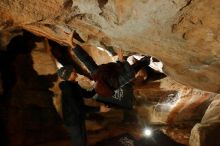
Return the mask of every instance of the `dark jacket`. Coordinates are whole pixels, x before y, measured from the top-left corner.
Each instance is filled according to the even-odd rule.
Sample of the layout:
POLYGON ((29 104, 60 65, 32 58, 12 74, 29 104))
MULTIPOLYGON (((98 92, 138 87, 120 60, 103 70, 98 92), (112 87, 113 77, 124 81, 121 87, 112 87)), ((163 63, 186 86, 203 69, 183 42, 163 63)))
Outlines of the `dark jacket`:
POLYGON ((69 134, 73 146, 86 146, 87 144, 87 140, 85 124, 85 119, 86 113, 91 112, 98 112, 100 108, 87 106, 84 103, 83 98, 88 98, 92 97, 95 93, 94 91, 90 92, 83 89, 76 83, 68 81, 64 81, 59 84, 59 86, 62 91, 62 104, 63 120, 66 128, 69 134))
POLYGON ((85 117, 86 113, 91 112, 98 112, 100 108, 87 106, 84 103, 83 98, 90 98, 94 96, 95 95, 95 91, 87 91, 79 86, 78 83, 68 81, 64 81, 60 83, 59 86, 62 92, 62 104, 63 116, 64 124, 67 125, 73 125, 79 123, 80 123, 85 120, 85 117))
POLYGON ((150 62, 150 57, 145 57, 138 61, 134 64, 132 66, 127 62, 119 62, 115 63, 111 62, 112 63, 103 64, 98 66, 89 54, 80 47, 82 46, 77 45, 76 47, 72 49, 81 62, 85 63, 84 64, 88 69, 91 73, 93 80, 97 81, 96 82, 96 86, 95 89, 97 93, 101 96, 106 97, 110 97, 114 95, 114 91, 130 82, 135 77, 135 73, 142 68, 148 66, 150 62))
POLYGON ((110 97, 114 95, 115 90, 120 89, 118 88, 122 87, 128 83, 134 78, 135 74, 134 70, 133 69, 129 64, 128 62, 119 62, 115 63, 111 62, 112 63, 104 64, 100 65, 98 69, 93 76, 93 78, 96 82, 96 86, 95 89, 97 93, 101 96, 106 97, 110 97))

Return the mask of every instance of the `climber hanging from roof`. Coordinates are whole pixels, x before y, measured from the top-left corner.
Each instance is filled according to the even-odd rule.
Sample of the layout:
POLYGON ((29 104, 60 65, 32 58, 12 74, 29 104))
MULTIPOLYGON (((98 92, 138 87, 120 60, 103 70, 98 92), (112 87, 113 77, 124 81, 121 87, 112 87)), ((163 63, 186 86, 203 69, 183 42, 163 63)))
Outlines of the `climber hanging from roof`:
POLYGON ((150 57, 144 57, 132 65, 130 65, 127 61, 123 62, 117 61, 119 62, 111 62, 106 64, 102 64, 98 66, 94 61, 91 56, 90 56, 78 45, 76 45, 76 47, 72 49, 73 51, 80 60, 82 62, 83 62, 90 72, 93 79, 96 83, 95 84, 95 90, 99 96, 106 97, 110 97, 114 95, 116 90, 120 89, 119 88, 124 86, 134 79, 136 73, 141 69, 149 65, 150 63, 150 57))

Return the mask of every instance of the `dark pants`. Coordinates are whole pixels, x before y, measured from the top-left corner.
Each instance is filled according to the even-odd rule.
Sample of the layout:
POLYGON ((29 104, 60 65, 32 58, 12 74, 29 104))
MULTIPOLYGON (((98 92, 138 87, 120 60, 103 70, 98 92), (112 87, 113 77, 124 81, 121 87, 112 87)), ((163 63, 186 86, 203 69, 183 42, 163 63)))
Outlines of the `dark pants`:
POLYGON ((87 145, 87 141, 85 123, 85 116, 83 98, 83 94, 81 95, 75 91, 78 87, 78 85, 77 83, 71 84, 71 82, 67 81, 63 81, 65 82, 61 82, 59 86, 60 86, 62 92, 62 96, 61 100, 62 104, 63 122, 66 128, 71 139, 72 145, 73 146, 85 146, 87 145))
POLYGON ((65 126, 68 132, 71 139, 71 141, 73 145, 74 146, 87 146, 87 140, 86 133, 85 122, 83 122, 78 125, 69 126, 65 126))

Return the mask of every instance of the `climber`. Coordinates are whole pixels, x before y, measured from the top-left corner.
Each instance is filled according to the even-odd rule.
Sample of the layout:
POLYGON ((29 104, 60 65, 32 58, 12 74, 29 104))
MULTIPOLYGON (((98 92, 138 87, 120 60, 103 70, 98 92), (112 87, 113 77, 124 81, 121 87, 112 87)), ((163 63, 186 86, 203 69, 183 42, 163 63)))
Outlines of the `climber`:
POLYGON ((105 64, 102 64, 98 66, 94 61, 91 56, 90 56, 78 45, 76 45, 76 47, 72 49, 73 51, 80 60, 82 62, 83 62, 90 72, 93 79, 96 83, 95 84, 95 89, 98 94, 99 95, 103 97, 111 97, 116 92, 114 91, 125 85, 134 79, 135 75, 140 69, 145 67, 149 65, 150 63, 150 57, 144 57, 140 60, 135 63, 136 64, 130 65, 126 60, 125 62, 121 62, 119 61, 115 63, 113 62, 105 64))
POLYGON ((73 67, 71 66, 61 67, 57 72, 58 76, 62 79, 64 80, 59 85, 60 88, 62 92, 62 100, 61 98, 62 104, 62 108, 63 118, 64 124, 71 138, 71 139, 73 146, 86 146, 87 144, 86 134, 85 121, 85 117, 87 113, 96 112, 107 112, 111 109, 103 105, 99 107, 91 107, 84 104, 83 98, 88 98, 92 97, 95 93, 94 91, 87 91, 79 86, 75 79, 77 78, 77 74, 73 67))

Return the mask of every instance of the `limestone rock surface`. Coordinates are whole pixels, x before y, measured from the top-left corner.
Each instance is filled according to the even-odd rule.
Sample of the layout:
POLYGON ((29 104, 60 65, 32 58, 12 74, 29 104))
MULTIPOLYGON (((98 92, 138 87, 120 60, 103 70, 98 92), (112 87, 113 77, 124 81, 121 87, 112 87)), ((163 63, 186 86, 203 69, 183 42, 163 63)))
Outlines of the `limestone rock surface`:
POLYGON ((191 132, 190 140, 189 142, 190 146, 208 146, 206 145, 212 146, 216 146, 220 145, 219 135, 220 123, 219 125, 220 118, 219 114, 220 106, 220 96, 218 95, 213 101, 208 108, 200 123, 196 124, 193 128, 191 132))
POLYGON ((86 44, 105 47, 105 48, 112 47, 116 50, 121 49, 132 52, 136 52, 147 55, 151 55, 161 60, 164 64, 164 72, 175 80, 186 85, 208 91, 216 92, 220 93, 220 55, 220 0, 164 0, 160 1, 150 0, 140 0, 136 1, 128 0, 123 0, 119 1, 115 0, 110 1, 106 0, 56 0, 52 1, 38 0, 2 0, 0 3, 0 31, 1 33, 15 27, 26 29, 38 35, 46 37, 65 45, 72 46, 76 43, 85 45, 86 44))

